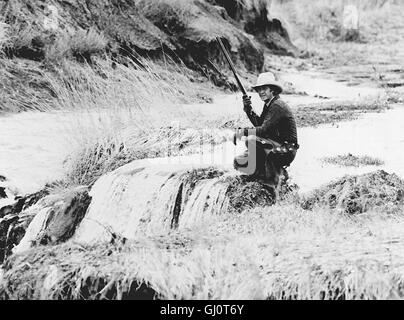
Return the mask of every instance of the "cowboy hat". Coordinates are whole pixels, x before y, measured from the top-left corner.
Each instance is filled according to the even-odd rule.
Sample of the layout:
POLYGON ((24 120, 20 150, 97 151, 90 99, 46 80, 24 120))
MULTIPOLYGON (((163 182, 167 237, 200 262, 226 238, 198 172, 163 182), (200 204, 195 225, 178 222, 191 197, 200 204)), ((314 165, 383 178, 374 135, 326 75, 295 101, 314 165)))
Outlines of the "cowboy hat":
POLYGON ((276 81, 274 74, 270 72, 265 72, 267 73, 261 73, 258 77, 256 84, 251 88, 256 89, 263 86, 267 86, 274 87, 277 89, 278 93, 280 93, 284 90, 283 89, 281 85, 278 81, 276 81))

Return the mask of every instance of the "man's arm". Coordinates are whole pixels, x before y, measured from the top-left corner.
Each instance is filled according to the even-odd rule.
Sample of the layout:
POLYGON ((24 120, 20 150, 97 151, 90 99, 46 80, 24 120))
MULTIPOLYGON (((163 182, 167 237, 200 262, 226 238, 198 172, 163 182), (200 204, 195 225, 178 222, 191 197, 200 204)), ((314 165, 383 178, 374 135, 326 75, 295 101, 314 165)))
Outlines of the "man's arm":
POLYGON ((255 127, 259 126, 259 117, 255 112, 251 110, 251 111, 247 112, 249 113, 246 112, 247 116, 251 122, 254 126, 255 127))
POLYGON ((281 109, 278 105, 275 104, 270 107, 273 108, 273 112, 267 114, 261 126, 256 126, 256 134, 257 136, 265 138, 268 134, 269 131, 277 125, 284 115, 284 114, 281 109))
POLYGON ((251 97, 250 97, 246 95, 244 96, 243 97, 244 111, 245 111, 247 116, 251 122, 255 127, 258 126, 259 126, 259 117, 252 109, 251 97))

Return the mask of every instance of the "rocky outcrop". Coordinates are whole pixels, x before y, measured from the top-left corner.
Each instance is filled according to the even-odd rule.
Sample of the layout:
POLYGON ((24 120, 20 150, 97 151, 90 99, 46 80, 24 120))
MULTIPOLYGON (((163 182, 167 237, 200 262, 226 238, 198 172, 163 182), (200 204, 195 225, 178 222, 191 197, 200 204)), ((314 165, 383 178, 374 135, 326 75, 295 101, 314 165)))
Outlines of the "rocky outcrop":
POLYGON ((78 187, 58 194, 50 195, 44 198, 34 206, 25 211, 19 218, 20 222, 26 217, 33 217, 27 227, 24 236, 18 244, 13 250, 14 253, 20 253, 36 245, 56 244, 68 240, 74 233, 76 228, 83 218, 90 203, 91 198, 89 196, 87 187, 78 187))
POLYGON ((254 35, 258 41, 272 51, 273 53, 283 55, 290 55, 294 56, 298 54, 298 49, 292 43, 287 30, 283 26, 279 19, 269 19, 270 7, 270 1, 264 0, 244 0, 238 1, 216 0, 209 0, 209 2, 224 8, 226 11, 227 15, 236 21, 240 22, 245 32, 254 35))
POLYGON ((0 264, 13 251, 20 252, 25 250, 36 244, 52 244, 62 242, 70 238, 74 233, 76 227, 81 221, 85 213, 90 202, 90 198, 86 187, 79 187, 66 191, 49 194, 49 189, 47 188, 33 194, 22 196, 18 196, 7 183, 8 182, 5 178, 0 183, 0 264))
POLYGON ((175 230, 185 230, 189 228, 193 228, 222 214, 273 204, 275 193, 266 186, 258 182, 248 181, 229 171, 204 166, 167 164, 155 165, 146 165, 141 161, 135 161, 101 177, 93 186, 90 193, 92 200, 87 213, 72 239, 76 242, 86 244, 129 240, 146 235, 156 235, 167 234, 175 230))
POLYGON ((7 179, 0 175, 0 262, 2 262, 9 253, 14 244, 19 242, 24 234, 26 228, 30 221, 30 219, 26 219, 22 213, 24 211, 38 202, 43 197, 48 194, 48 190, 42 190, 33 194, 22 196, 18 195, 8 183, 7 179))

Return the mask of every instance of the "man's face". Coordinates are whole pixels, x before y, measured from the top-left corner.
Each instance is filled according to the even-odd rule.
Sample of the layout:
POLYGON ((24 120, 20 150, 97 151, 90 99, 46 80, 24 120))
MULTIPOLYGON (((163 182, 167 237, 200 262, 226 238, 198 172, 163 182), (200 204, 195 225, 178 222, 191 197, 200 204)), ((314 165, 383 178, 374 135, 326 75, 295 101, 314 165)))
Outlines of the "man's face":
POLYGON ((270 87, 268 86, 262 86, 255 89, 255 90, 259 95, 262 101, 266 101, 272 99, 273 97, 273 95, 270 87))

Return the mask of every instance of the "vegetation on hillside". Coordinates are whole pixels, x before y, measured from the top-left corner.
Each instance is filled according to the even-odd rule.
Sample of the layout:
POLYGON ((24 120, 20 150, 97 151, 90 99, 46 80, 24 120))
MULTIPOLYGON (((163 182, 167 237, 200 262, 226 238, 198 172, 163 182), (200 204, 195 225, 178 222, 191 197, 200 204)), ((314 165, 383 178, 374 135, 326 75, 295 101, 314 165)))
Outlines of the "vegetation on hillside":
MULTIPOLYGON (((142 69, 141 56, 166 64, 180 64, 194 72, 187 72, 191 81, 201 77, 218 86, 235 90, 236 86, 227 78, 228 68, 216 42, 216 37, 222 38, 239 70, 243 74, 262 72, 264 59, 263 49, 268 48, 279 54, 295 54, 297 50, 290 41, 286 30, 278 23, 276 29, 270 27, 275 23, 267 18, 268 1, 251 2, 247 0, 222 3, 214 1, 196 0, 156 1, 128 0, 118 3, 110 0, 96 1, 75 0, 68 3, 64 1, 54 1, 50 4, 43 1, 28 2, 17 0, 0 3, 0 43, 7 58, 16 60, 25 59, 20 63, 4 62, 13 73, 21 73, 19 64, 30 64, 29 73, 51 73, 56 66, 60 66, 66 59, 74 60, 92 65, 97 57, 107 57, 115 63, 125 63, 127 56, 142 69), (237 2, 236 13, 225 4, 237 2), (265 29, 258 34, 256 28, 251 27, 257 23, 265 29)), ((24 103, 12 105, 7 100, 0 105, 0 110, 24 110, 29 107, 24 103)), ((37 95, 46 95, 47 87, 34 80, 37 95)), ((30 86, 31 80, 24 85, 30 86)), ((13 95, 7 91, 7 95, 13 95)))

